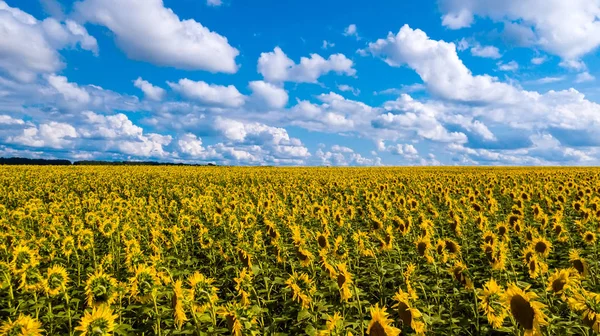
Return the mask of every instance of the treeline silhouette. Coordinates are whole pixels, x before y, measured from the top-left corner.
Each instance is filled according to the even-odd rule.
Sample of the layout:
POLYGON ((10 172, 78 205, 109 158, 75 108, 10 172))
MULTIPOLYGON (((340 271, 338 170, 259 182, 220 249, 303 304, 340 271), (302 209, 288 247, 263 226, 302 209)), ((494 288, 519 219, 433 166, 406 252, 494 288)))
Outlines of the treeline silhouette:
POLYGON ((0 165, 73 165, 139 165, 162 166, 216 166, 212 163, 204 164, 195 164, 177 163, 167 162, 145 161, 112 161, 90 160, 76 161, 72 162, 68 160, 60 159, 35 159, 16 157, 4 158, 3 156, 0 160, 0 165))

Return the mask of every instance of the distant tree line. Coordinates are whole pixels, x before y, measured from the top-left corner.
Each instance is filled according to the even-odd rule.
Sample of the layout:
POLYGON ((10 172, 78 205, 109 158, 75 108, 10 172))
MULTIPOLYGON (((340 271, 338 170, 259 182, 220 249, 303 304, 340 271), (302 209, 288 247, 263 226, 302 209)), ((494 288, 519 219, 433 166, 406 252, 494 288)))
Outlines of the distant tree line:
POLYGON ((3 156, 0 160, 0 165, 140 165, 163 166, 216 166, 212 163, 204 164, 196 164, 174 163, 150 161, 110 161, 92 160, 76 161, 72 162, 68 160, 54 159, 35 159, 16 157, 4 158, 3 156))

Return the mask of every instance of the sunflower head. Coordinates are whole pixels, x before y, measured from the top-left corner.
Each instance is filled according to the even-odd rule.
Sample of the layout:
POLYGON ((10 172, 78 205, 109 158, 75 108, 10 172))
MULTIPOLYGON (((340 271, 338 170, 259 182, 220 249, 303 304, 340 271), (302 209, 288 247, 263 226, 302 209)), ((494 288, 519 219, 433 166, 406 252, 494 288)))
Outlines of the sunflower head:
POLYGON ((19 274, 25 271, 26 269, 36 267, 39 263, 39 259, 36 252, 25 245, 19 245, 12 251, 13 258, 11 264, 12 269, 15 274, 19 274))
POLYGON ((44 289, 49 296, 54 296, 64 291, 69 280, 67 270, 63 267, 59 265, 55 265, 48 269, 46 278, 44 284, 44 289))
POLYGON ((582 234, 582 237, 585 244, 590 245, 594 245, 596 242, 596 234, 590 231, 587 231, 582 234))
POLYGON ((509 309, 510 313, 515 320, 527 333, 535 335, 541 334, 540 327, 547 324, 546 320, 546 316, 543 311, 545 305, 536 301, 537 295, 532 292, 527 292, 527 288, 524 290, 513 284, 509 284, 507 289, 503 297, 504 304, 509 309))
POLYGON ((118 295, 117 287, 118 285, 116 280, 101 269, 90 275, 85 285, 85 289, 88 306, 94 307, 103 304, 111 305, 115 301, 118 295))
POLYGON ((201 272, 195 272, 188 280, 190 288, 188 301, 192 303, 194 310, 203 313, 210 306, 215 304, 219 298, 217 294, 218 290, 213 284, 215 279, 205 277, 201 272))
POLYGON ((580 256, 580 254, 579 250, 575 249, 574 249, 569 252, 569 259, 573 268, 577 271, 580 276, 584 277, 587 275, 588 271, 588 266, 587 261, 580 256))
POLYGON ((489 323, 493 328, 497 329, 501 327, 508 313, 507 312, 501 301, 504 292, 503 290, 494 279, 490 279, 484 284, 483 289, 478 290, 479 294, 478 297, 481 302, 480 309, 485 313, 489 323))
POLYGON ((81 332, 80 336, 95 335, 111 335, 111 333, 115 327, 115 321, 118 316, 114 314, 111 308, 107 305, 104 304, 92 309, 92 312, 86 311, 81 319, 79 326, 74 329, 81 332))
POLYGON ((551 242, 546 239, 542 237, 537 237, 532 240, 532 247, 537 254, 544 257, 545 259, 550 254, 552 247, 552 246, 551 242))
POLYGON ((385 307, 380 308, 378 304, 370 309, 371 316, 371 320, 366 331, 367 335, 372 336, 397 336, 401 333, 399 329, 391 325, 392 320, 388 318, 388 314, 385 307))
POLYGON ((299 273, 294 272, 286 281, 287 287, 291 289, 293 294, 293 300, 296 300, 302 304, 302 308, 308 308, 312 302, 312 295, 316 292, 316 288, 313 282, 306 273, 299 273))
POLYGON ((34 318, 30 316, 21 314, 14 322, 10 318, 0 326, 0 334, 9 336, 41 336, 43 331, 41 322, 34 318))
POLYGON ((547 291, 554 293, 556 295, 561 295, 570 288, 570 287, 579 283, 577 272, 573 269, 558 269, 550 276, 548 280, 547 291))
POLYGON ((460 261, 458 261, 454 263, 454 265, 450 268, 450 272, 454 279, 466 288, 469 289, 473 288, 473 285, 471 279, 467 276, 466 271, 467 273, 467 268, 465 264, 460 261))

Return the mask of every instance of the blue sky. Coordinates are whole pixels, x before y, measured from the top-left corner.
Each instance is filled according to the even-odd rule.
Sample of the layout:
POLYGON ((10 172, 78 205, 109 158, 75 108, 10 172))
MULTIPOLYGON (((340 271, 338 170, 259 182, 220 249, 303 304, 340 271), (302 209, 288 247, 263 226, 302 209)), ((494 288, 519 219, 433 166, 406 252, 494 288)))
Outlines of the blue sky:
POLYGON ((600 1, 596 0, 504 0, 379 1, 375 2, 346 1, 130 0, 0 0, 0 155, 78 159, 136 160, 253 165, 597 165, 600 160, 600 90, 597 85, 599 63, 597 51, 600 44, 600 1))

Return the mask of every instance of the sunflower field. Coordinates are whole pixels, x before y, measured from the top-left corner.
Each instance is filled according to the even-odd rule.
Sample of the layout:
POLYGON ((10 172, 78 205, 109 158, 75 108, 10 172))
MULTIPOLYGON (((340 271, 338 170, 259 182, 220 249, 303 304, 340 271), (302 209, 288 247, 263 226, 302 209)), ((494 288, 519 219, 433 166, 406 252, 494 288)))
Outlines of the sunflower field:
POLYGON ((274 168, 106 166, 34 167, 0 167, 0 335, 515 335, 594 335, 600 333, 600 274, 598 236, 600 232, 600 168, 274 168))

